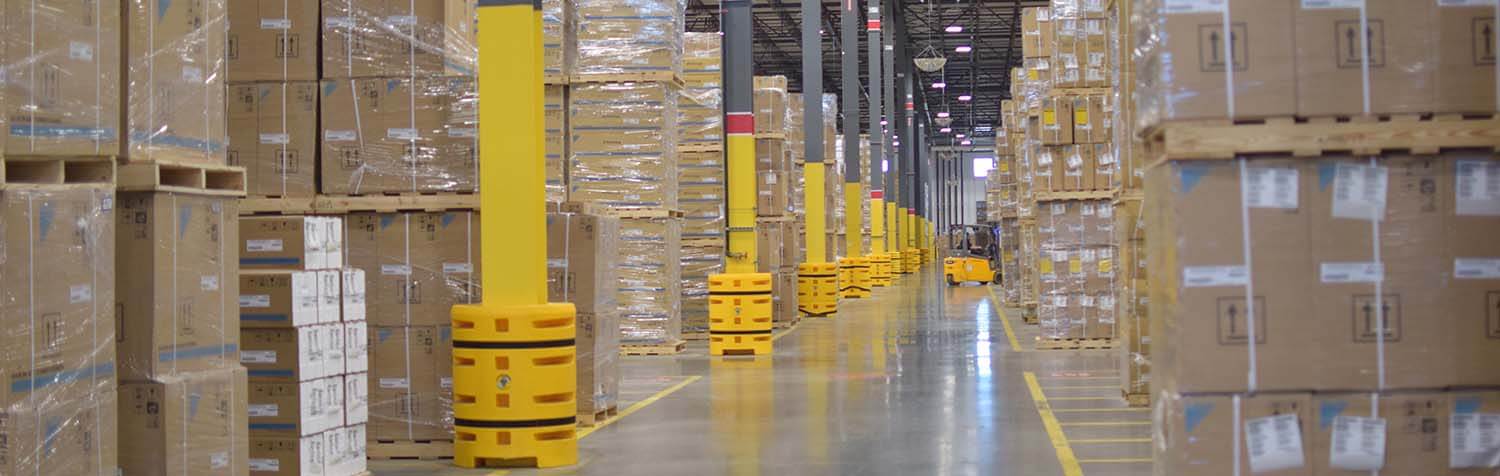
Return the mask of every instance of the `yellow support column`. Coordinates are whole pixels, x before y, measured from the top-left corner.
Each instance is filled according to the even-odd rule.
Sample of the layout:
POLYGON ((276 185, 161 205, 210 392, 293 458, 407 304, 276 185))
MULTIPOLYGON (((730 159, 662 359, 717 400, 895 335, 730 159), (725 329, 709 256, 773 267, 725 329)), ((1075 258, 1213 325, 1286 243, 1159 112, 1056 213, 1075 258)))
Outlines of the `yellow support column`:
POLYGON ((905 238, 903 245, 903 256, 909 273, 914 273, 919 271, 921 265, 920 254, 918 246, 918 240, 915 234, 917 230, 917 224, 920 219, 915 214, 915 210, 908 208, 905 215, 907 218, 903 225, 903 234, 905 238))
POLYGON ((520 0, 478 0, 479 96, 490 98, 479 105, 481 209, 488 213, 481 221, 481 304, 453 306, 453 368, 454 464, 465 467, 529 465, 541 468, 577 464, 575 310, 573 304, 547 303, 543 154, 543 96, 541 19, 539 4, 520 0))
POLYGON ((885 219, 887 228, 885 234, 886 247, 885 249, 888 263, 889 275, 892 278, 903 272, 902 267, 898 241, 899 229, 897 217, 899 212, 899 208, 894 200, 886 201, 886 212, 885 219))
POLYGON ((890 256, 887 251, 886 232, 887 221, 885 217, 887 208, 884 202, 882 191, 872 189, 870 193, 871 215, 871 243, 872 249, 869 257, 872 287, 885 287, 891 285, 892 275, 890 256))
POLYGON ((823 162, 809 162, 804 163, 804 189, 806 209, 805 219, 806 233, 806 262, 798 265, 798 309, 803 316, 816 317, 832 317, 836 312, 839 293, 838 264, 827 262, 826 243, 825 188, 825 166, 823 162))
POLYGON ((846 223, 845 228, 846 252, 848 256, 840 260, 840 289, 842 297, 852 299, 869 297, 872 288, 869 258, 863 254, 863 229, 862 212, 853 204, 859 204, 864 199, 861 182, 846 182, 844 186, 845 192, 845 203, 850 205, 846 207, 845 219, 846 223))

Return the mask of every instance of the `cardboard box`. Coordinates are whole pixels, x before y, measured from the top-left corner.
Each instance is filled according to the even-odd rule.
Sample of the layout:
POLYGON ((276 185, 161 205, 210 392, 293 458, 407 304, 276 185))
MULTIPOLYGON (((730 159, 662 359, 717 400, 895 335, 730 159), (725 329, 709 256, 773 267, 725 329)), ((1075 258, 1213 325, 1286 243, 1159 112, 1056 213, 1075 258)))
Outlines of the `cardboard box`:
POLYGON ((344 372, 349 374, 366 372, 368 368, 368 325, 365 321, 358 322, 347 322, 342 324, 344 335, 343 341, 344 347, 343 356, 345 360, 344 367, 344 372))
POLYGON ((66 400, 67 388, 48 384, 71 379, 75 375, 88 382, 92 376, 113 382, 116 353, 115 269, 115 197, 112 188, 72 185, 62 189, 54 186, 32 187, 12 184, 0 189, 0 222, 6 224, 0 234, 5 250, 0 267, 0 320, 8 329, 0 335, 0 368, 7 369, 0 390, 0 404, 9 405, 18 401, 43 401, 66 400))
POLYGON ((476 280, 480 261, 478 242, 479 225, 477 212, 463 211, 440 212, 358 213, 348 214, 346 235, 349 267, 363 270, 367 278, 367 319, 371 326, 414 325, 448 325, 453 304, 478 303, 479 291, 476 280))
POLYGON ((1368 470, 1360 470, 1360 464, 1377 464, 1381 475, 1411 475, 1448 474, 1450 396, 1440 392, 1417 392, 1386 394, 1357 393, 1353 394, 1319 394, 1312 399, 1317 418, 1306 443, 1311 451, 1310 463, 1316 475, 1345 475, 1370 474, 1368 470), (1360 443, 1371 441, 1360 437, 1374 429, 1361 427, 1375 422, 1353 419, 1378 418, 1384 425, 1383 460, 1360 450, 1360 443), (1333 466, 1333 457, 1338 457, 1341 465, 1333 466))
POLYGON ((1217 475, 1238 473, 1283 476, 1310 476, 1314 474, 1311 460, 1325 457, 1311 452, 1314 418, 1311 397, 1305 393, 1247 395, 1245 396, 1206 395, 1202 396, 1175 395, 1169 394, 1159 403, 1165 412, 1153 445, 1156 470, 1165 474, 1217 475), (1287 464, 1283 466, 1273 465, 1277 460, 1287 464))
POLYGON ((1043 145, 1065 145, 1073 143, 1074 108, 1071 96, 1049 96, 1042 99, 1041 112, 1041 140, 1043 145))
POLYGON ((1136 64, 1139 87, 1136 94, 1139 109, 1137 123, 1139 129, 1165 121, 1227 118, 1248 118, 1292 115, 1297 112, 1297 96, 1288 92, 1298 90, 1298 72, 1295 67, 1296 51, 1288 26, 1293 24, 1294 0, 1233 0, 1215 3, 1202 2, 1189 8, 1166 11, 1165 1, 1140 2, 1138 16, 1149 20, 1137 26, 1137 38, 1150 38, 1155 41, 1138 46, 1141 52, 1136 64), (1231 55, 1223 53, 1225 36, 1230 37, 1231 55), (1226 90, 1226 71, 1233 68, 1232 82, 1226 90), (1226 35, 1224 21, 1226 17, 1232 22, 1226 35), (1228 16, 1216 6, 1227 4, 1228 16))
MULTIPOLYGON (((544 118, 545 140, 544 147, 546 156, 545 167, 547 201, 560 203, 567 201, 566 190, 566 180, 569 134, 567 124, 568 112, 566 96, 568 87, 559 85, 546 85, 544 96, 544 118)), ((559 3, 571 5, 571 2, 557 1, 550 1, 547 3, 559 3)))
POLYGON ((1310 286, 1312 316, 1317 316, 1319 359, 1317 389, 1371 390, 1440 388, 1456 382, 1455 334, 1444 287, 1436 284, 1449 272, 1444 256, 1445 203, 1454 195, 1447 180, 1448 162, 1438 157, 1387 156, 1380 159, 1325 159, 1303 170, 1302 186, 1308 201, 1300 206, 1310 213, 1309 229, 1316 280, 1310 286))
POLYGON ((1053 17, 1051 24, 1055 29, 1051 59, 1052 73, 1051 87, 1060 88, 1077 88, 1083 86, 1082 70, 1083 62, 1082 56, 1084 48, 1082 34, 1083 20, 1079 18, 1058 15, 1053 17))
POLYGON ((6 442, 7 457, 0 461, 0 473, 19 475, 66 476, 90 474, 118 474, 118 450, 116 444, 118 404, 113 378, 91 388, 86 382, 66 384, 48 392, 56 391, 59 397, 37 398, 38 405, 19 403, 7 405, 6 418, 0 422, 0 438, 6 442))
POLYGON ((449 326, 377 327, 371 327, 369 414, 369 439, 452 439, 452 332, 449 326))
POLYGON ((756 139, 756 168, 757 172, 766 171, 789 173, 792 165, 788 158, 785 139, 756 139))
POLYGON ((118 196, 115 276, 121 332, 117 339, 120 373, 124 379, 149 380, 165 373, 225 368, 238 362, 239 320, 236 301, 240 295, 236 255, 231 243, 238 243, 238 201, 233 198, 154 192, 124 192, 118 196))
POLYGON ((344 387, 343 414, 344 420, 342 425, 362 425, 368 422, 369 390, 369 374, 362 372, 336 377, 342 380, 344 387))
POLYGON ((366 274, 363 269, 353 268, 340 270, 342 282, 340 289, 341 302, 340 321, 347 323, 361 322, 366 320, 367 310, 366 304, 367 296, 367 287, 366 274))
POLYGON ((320 25, 319 0, 237 0, 228 3, 228 37, 227 68, 229 81, 318 81, 320 25))
POLYGON ((1022 8, 1023 57, 1028 58, 1044 58, 1052 55, 1053 39, 1053 31, 1051 13, 1051 9, 1046 7, 1022 8))
POLYGON ((343 260, 342 217, 292 216, 249 216, 240 218, 240 243, 238 247, 240 255, 239 267, 248 270, 316 270, 340 268, 343 260))
POLYGON ((682 74, 683 12, 678 4, 665 1, 644 1, 640 2, 588 2, 575 4, 577 23, 575 31, 577 36, 577 50, 574 75, 609 75, 672 72, 676 77, 682 74))
POLYGON ((239 299, 239 327, 245 328, 262 327, 287 327, 313 325, 319 322, 318 310, 317 273, 310 271, 241 271, 238 277, 239 299))
POLYGON ((248 476, 247 380, 244 368, 225 369, 172 375, 156 381, 130 382, 121 385, 119 396, 119 442, 120 465, 124 474, 224 474, 248 476))
POLYGON ((327 456, 324 469, 324 476, 359 476, 367 474, 367 434, 365 425, 359 424, 329 431, 324 433, 326 440, 327 456))
POLYGON ((1109 20, 1101 18, 1089 18, 1081 21, 1082 30, 1079 34, 1080 59, 1082 72, 1081 83, 1083 87, 1110 87, 1112 66, 1109 60, 1108 41, 1111 37, 1109 33, 1109 20))
POLYGON ((1434 108, 1437 62, 1433 58, 1436 47, 1435 2, 1396 0, 1364 0, 1336 3, 1314 0, 1302 0, 1295 12, 1297 112, 1299 116, 1315 116, 1406 113, 1429 112, 1434 108), (1368 44, 1362 45, 1361 31, 1369 32, 1368 44), (1368 49, 1368 55, 1359 53, 1368 49))
POLYGON ((330 270, 320 270, 316 272, 318 301, 317 307, 318 323, 337 323, 341 321, 342 301, 342 270, 332 269, 330 270))
POLYGON ((475 2, 460 0, 444 0, 416 2, 393 0, 322 0, 322 72, 325 79, 366 78, 384 76, 414 77, 475 74, 476 51, 475 2))
POLYGON ((607 313, 617 307, 616 295, 619 277, 616 271, 620 234, 620 222, 618 218, 570 213, 549 213, 547 217, 548 229, 548 301, 573 303, 579 314, 607 313))
POLYGON ((781 172, 769 171, 757 172, 757 197, 756 209, 757 215, 764 217, 773 217, 785 215, 789 209, 788 200, 788 190, 787 175, 781 172))
POLYGON ((783 249, 792 242, 792 237, 787 236, 786 222, 779 219, 759 219, 756 224, 757 268, 759 273, 773 273, 787 266, 796 266, 796 262, 788 263, 784 260, 783 249))
POLYGON ((389 192, 473 191, 477 189, 477 132, 474 79, 465 77, 393 77, 360 79, 351 81, 326 80, 321 83, 321 123, 322 137, 320 173, 321 192, 327 194, 356 195, 389 192))
POLYGON ((568 198, 575 201, 596 202, 610 206, 672 208, 677 207, 677 143, 678 89, 668 83, 591 83, 569 86, 568 198))
POLYGON ((788 114, 788 89, 786 76, 758 76, 753 79, 754 87, 753 97, 755 132, 759 134, 785 134, 787 130, 788 114))
POLYGON ((1500 107, 1496 97, 1496 52, 1498 48, 1494 45, 1496 28, 1494 7, 1485 2, 1439 2, 1435 9, 1435 46, 1438 58, 1435 65, 1434 100, 1434 111, 1441 113, 1491 113, 1500 107))
POLYGON ((316 193, 315 173, 316 169, 318 109, 318 82, 295 82, 231 83, 229 87, 229 128, 228 165, 245 167, 247 176, 247 193, 252 196, 311 197, 316 193))
POLYGON ((573 71, 577 49, 576 22, 573 2, 558 0, 547 0, 542 3, 543 22, 544 74, 565 80, 573 71))
POLYGON ((772 272, 773 296, 773 323, 790 323, 800 318, 800 312, 798 306, 797 281, 797 275, 795 267, 778 269, 772 272))
POLYGON ((120 155, 127 160, 165 161, 219 165, 225 164, 227 142, 225 82, 226 73, 227 1, 181 2, 155 2, 131 0, 126 2, 123 19, 124 70, 122 92, 123 125, 126 139, 120 155))
POLYGON ((344 425, 345 419, 345 382, 342 375, 299 382, 264 382, 258 381, 249 383, 248 403, 249 429, 255 435, 308 436, 344 425))
POLYGON ((337 428, 313 435, 300 437, 256 435, 251 437, 249 467, 256 475, 285 476, 319 475, 324 476, 357 476, 366 472, 366 430, 364 425, 354 425, 347 427, 337 428))
POLYGON ((621 220, 621 234, 618 299, 621 312, 621 343, 670 343, 679 339, 681 330, 681 220, 676 218, 631 218, 621 220))
POLYGON ((1312 172, 1300 160, 1267 158, 1248 163, 1249 174, 1242 183, 1238 164, 1231 162, 1170 163, 1148 170, 1146 210, 1149 247, 1154 379, 1165 388, 1183 392, 1242 391, 1250 387, 1251 345, 1255 345, 1255 388, 1264 391, 1320 388, 1323 376, 1307 370, 1305 363, 1321 359, 1320 318, 1313 314, 1317 276, 1312 272, 1310 190, 1296 179, 1312 172), (1259 190, 1247 207, 1249 230, 1243 229, 1239 221, 1223 219, 1241 215, 1241 183, 1256 184, 1259 190), (1245 267, 1247 237, 1251 266, 1245 267))
POLYGON ((24 2, 8 2, 0 12, 0 56, 8 66, 5 76, 0 79, 0 111, 0 132, 0 150, 12 155, 114 155, 120 149, 120 0, 103 0, 84 2, 61 0, 37 0, 24 2))
MULTIPOLYGON (((1452 390, 1449 395, 1449 407, 1452 413, 1447 421, 1450 425, 1451 432, 1439 432, 1440 435, 1446 434, 1453 439, 1458 439, 1462 434, 1462 441, 1452 441, 1438 448, 1450 448, 1449 467, 1463 469, 1450 469, 1450 474, 1465 476, 1484 476, 1487 472, 1492 473, 1495 467, 1495 447, 1492 439, 1486 444, 1482 437, 1485 427, 1493 428, 1495 415, 1500 414, 1500 393, 1492 390, 1452 390)), ((1440 419, 1440 425, 1445 421, 1440 419)))
POLYGON ((242 330, 242 342, 241 361, 247 370, 250 378, 255 381, 294 382, 308 381, 341 374, 344 367, 342 329, 340 325, 324 325, 320 324, 290 328, 247 328, 242 330), (339 361, 336 365, 331 362, 336 354, 339 361), (332 334, 340 334, 336 343, 332 334))
POLYGON ((1089 94, 1091 95, 1073 96, 1073 137, 1075 143, 1082 144, 1105 143, 1111 140, 1109 131, 1105 124, 1110 115, 1106 112, 1106 97, 1102 94, 1089 94))
POLYGON ((618 407, 620 381, 619 358, 619 316, 614 309, 603 309, 597 314, 580 312, 577 316, 578 329, 577 350, 577 367, 578 415, 596 416, 599 412, 618 407))
MULTIPOLYGON (((1452 278, 1433 285, 1445 292, 1444 301, 1451 303, 1446 312, 1453 320, 1448 326, 1454 336, 1452 361, 1457 373, 1453 384, 1472 386, 1500 386, 1500 376, 1491 363, 1500 361, 1500 243, 1490 238, 1500 231, 1500 197, 1493 188, 1480 187, 1479 183, 1495 183, 1495 177, 1500 176, 1500 166, 1491 155, 1480 153, 1456 153, 1443 157, 1450 169, 1439 182, 1441 187, 1449 187, 1454 191, 1451 202, 1439 188, 1440 203, 1449 208, 1444 211, 1447 231, 1445 241, 1446 256, 1442 258, 1441 268, 1430 279, 1451 274, 1452 278)), ((1431 246, 1422 250, 1431 252, 1431 246)))

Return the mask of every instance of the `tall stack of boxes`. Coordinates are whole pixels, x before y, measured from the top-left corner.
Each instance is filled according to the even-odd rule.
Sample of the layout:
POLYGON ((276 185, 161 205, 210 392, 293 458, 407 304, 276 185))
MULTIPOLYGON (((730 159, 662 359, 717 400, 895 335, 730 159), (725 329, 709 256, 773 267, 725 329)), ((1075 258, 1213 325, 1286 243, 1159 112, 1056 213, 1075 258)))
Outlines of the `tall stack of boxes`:
POLYGON ((753 82, 754 121, 756 129, 757 211, 757 246, 758 272, 771 274, 773 282, 773 323, 778 326, 789 326, 798 319, 796 275, 799 262, 801 228, 792 207, 791 197, 794 189, 793 161, 800 151, 793 151, 788 139, 790 132, 792 100, 787 91, 787 82, 785 76, 756 76, 753 82))
POLYGON ((1493 38, 1485 33, 1497 7, 1477 2, 1413 2, 1374 0, 1341 2, 1235 0, 1185 9, 1154 1, 1135 2, 1133 16, 1137 108, 1132 115, 1137 130, 1169 137, 1193 132, 1231 139, 1219 147, 1168 142, 1152 149, 1143 182, 1149 290, 1151 388, 1158 412, 1155 453, 1159 474, 1223 474, 1242 471, 1281 474, 1493 474, 1499 467, 1500 442, 1490 436, 1500 415, 1500 292, 1500 241, 1500 195, 1492 185, 1500 170, 1492 142, 1477 150, 1456 148, 1463 137, 1495 130, 1494 63, 1481 60, 1493 38), (1200 53, 1204 34, 1244 39, 1227 45, 1223 54, 1200 53), (1234 160, 1191 160, 1209 150, 1234 160), (1383 145, 1359 150, 1369 140, 1383 145))
POLYGON ((346 256, 344 219, 336 217, 292 216, 242 217, 240 235, 236 242, 239 254, 239 355, 251 382, 240 398, 247 402, 250 447, 248 463, 252 471, 279 474, 357 475, 363 472, 371 398, 367 296, 371 296, 366 270, 344 266, 346 256))
POLYGON ((1109 63, 1112 69, 1110 77, 1113 109, 1111 122, 1113 135, 1111 146, 1115 159, 1110 181, 1115 205, 1115 235, 1118 246, 1117 277, 1114 288, 1120 358, 1121 391, 1131 405, 1146 405, 1150 399, 1150 335, 1145 236, 1145 218, 1141 213, 1144 194, 1142 190, 1147 155, 1134 121, 1135 63, 1130 56, 1134 30, 1131 26, 1134 1, 1111 2, 1107 11, 1110 36, 1108 40, 1109 63))
POLYGON ((824 237, 826 258, 828 263, 838 263, 839 259, 845 256, 841 250, 843 245, 842 234, 845 226, 843 213, 844 207, 844 164, 842 156, 835 148, 843 146, 837 130, 837 121, 839 104, 837 94, 824 94, 820 103, 822 110, 823 145, 825 208, 825 226, 824 237))
POLYGON ((682 274, 682 327, 685 335, 705 336, 708 329, 708 276, 723 272, 726 196, 722 95, 722 71, 721 36, 716 33, 699 33, 689 32, 684 34, 684 86, 678 105, 679 148, 678 169, 679 205, 684 213, 681 262, 682 274))
POLYGON ((1018 207, 1019 192, 1017 158, 1012 148, 1008 131, 1014 110, 1013 101, 1005 99, 1001 127, 996 129, 995 144, 995 166, 986 179, 986 195, 989 213, 988 221, 999 225, 1000 231, 999 251, 1000 255, 1000 271, 1003 278, 1002 294, 1007 303, 1019 303, 1021 299, 1021 289, 1018 285, 1022 280, 1022 273, 1019 266, 1020 241, 1021 235, 1018 207))
POLYGON ((620 313, 617 297, 620 271, 615 268, 621 251, 620 219, 583 213, 566 205, 550 211, 547 216, 548 256, 548 293, 550 302, 568 302, 574 304, 577 318, 577 358, 578 417, 584 423, 596 423, 610 411, 618 408, 619 391, 620 313))

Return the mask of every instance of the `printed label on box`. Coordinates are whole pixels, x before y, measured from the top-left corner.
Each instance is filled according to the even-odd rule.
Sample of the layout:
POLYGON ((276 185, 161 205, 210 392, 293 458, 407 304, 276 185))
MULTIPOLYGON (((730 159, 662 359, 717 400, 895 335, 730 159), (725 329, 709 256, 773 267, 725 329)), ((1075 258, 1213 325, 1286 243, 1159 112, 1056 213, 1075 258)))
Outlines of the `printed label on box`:
POLYGON ((1185 287, 1245 286, 1249 281, 1249 273, 1247 267, 1240 265, 1233 265, 1229 266, 1191 266, 1183 268, 1182 280, 1185 287))
POLYGON ((394 15, 385 18, 383 22, 388 25, 399 26, 408 26, 417 24, 417 17, 412 15, 394 15))
POLYGON ((1454 258, 1454 277, 1457 279, 1500 279, 1500 258, 1454 258))
POLYGON ((241 363, 267 364, 275 364, 277 361, 277 352, 273 350, 241 350, 241 363))
POLYGON ((200 277, 200 288, 204 291, 214 291, 219 289, 219 281, 217 275, 206 275, 200 277))
POLYGON ((290 19, 284 18, 262 18, 259 23, 261 29, 278 30, 286 30, 292 28, 292 23, 290 19))
POLYGON ((246 240, 246 252, 279 252, 283 251, 283 241, 279 239, 256 239, 256 240, 246 240))
POLYGON ((226 468, 229 466, 231 459, 228 452, 216 452, 210 455, 210 469, 221 469, 226 468))
POLYGON ((1455 192, 1456 214, 1464 216, 1500 216, 1500 164, 1492 161, 1470 160, 1456 161, 1455 192))
POLYGON ((259 142, 263 144, 282 145, 289 144, 290 140, 289 134, 283 133, 263 133, 259 135, 259 142))
POLYGON ((444 263, 442 267, 444 274, 465 274, 472 273, 473 268, 471 263, 444 263))
POLYGON ((249 308, 266 308, 271 306, 271 297, 268 295, 239 295, 239 306, 249 308))
POLYGON ((356 141, 358 137, 356 131, 350 130, 326 130, 324 133, 324 140, 328 142, 347 142, 356 141))
POLYGON ((93 51, 93 45, 89 43, 76 41, 71 41, 69 47, 69 58, 74 60, 83 61, 92 61, 94 56, 93 51))
POLYGON ((403 389, 409 387, 408 379, 404 378, 381 378, 378 382, 381 388, 394 389, 403 389))
POLYGON ((450 389, 453 385, 453 379, 450 377, 440 377, 440 387, 446 389, 450 389))
POLYGON ((1246 206, 1254 208, 1267 208, 1294 209, 1298 208, 1298 170, 1290 167, 1247 167, 1244 181, 1246 206))
POLYGON ((1494 455, 1500 455, 1500 414, 1480 413, 1455 413, 1450 418, 1450 468, 1494 468, 1500 465, 1500 461, 1493 461, 1494 455))
POLYGON ((279 416, 279 405, 275 404, 250 404, 248 407, 248 415, 251 417, 275 417, 279 416))
POLYGON ((416 128, 389 128, 387 131, 387 136, 389 139, 400 140, 418 140, 420 136, 416 128))
POLYGON ((1382 263, 1366 262, 1325 262, 1320 264, 1320 281, 1325 284, 1344 283, 1374 283, 1383 280, 1383 267, 1382 263))
POLYGON ((1228 5, 1228 0, 1166 0, 1163 5, 1166 14, 1172 14, 1213 13, 1220 13, 1226 10, 1228 5))
POLYGON ((181 74, 183 80, 190 83, 198 83, 203 81, 203 73, 201 68, 188 66, 183 66, 181 74))
POLYGON ((1249 465, 1254 473, 1300 468, 1305 464, 1300 426, 1297 415, 1291 414, 1273 416, 1247 420, 1245 424, 1246 445, 1248 450, 1249 465))
POLYGON ((1348 416, 1336 416, 1333 421, 1330 452, 1330 466, 1337 469, 1359 471, 1374 471, 1382 468, 1385 459, 1386 433, 1387 424, 1384 418, 1348 416))
POLYGON ((92 301, 92 286, 88 284, 80 284, 78 285, 69 286, 69 303, 74 304, 92 301))
POLYGON ((279 472, 280 470, 279 460, 266 458, 252 458, 247 461, 251 472, 279 472))
POLYGON ((1304 9, 1360 9, 1365 7, 1365 0, 1301 0, 1301 7, 1304 9))
POLYGON ((381 265, 381 271, 382 275, 410 275, 410 266, 404 265, 381 265))
POLYGON ((1382 220, 1385 213, 1388 184, 1388 171, 1386 167, 1359 164, 1339 163, 1336 167, 1333 196, 1332 213, 1333 217, 1369 220, 1382 220))
POLYGON ((354 28, 354 20, 350 17, 343 16, 339 17, 327 17, 323 20, 326 27, 335 28, 354 28))

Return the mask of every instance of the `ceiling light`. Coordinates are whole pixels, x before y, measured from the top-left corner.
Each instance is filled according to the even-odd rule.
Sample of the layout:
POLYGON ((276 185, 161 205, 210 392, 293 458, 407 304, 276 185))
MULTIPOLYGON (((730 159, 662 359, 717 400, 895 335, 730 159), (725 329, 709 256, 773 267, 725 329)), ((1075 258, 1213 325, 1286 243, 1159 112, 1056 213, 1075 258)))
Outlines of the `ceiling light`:
POLYGON ((946 88, 946 83, 944 82, 935 82, 932 84, 932 88, 937 89, 942 89, 946 88))
POLYGON ((955 134, 955 137, 961 139, 965 138, 966 136, 965 134, 961 133, 957 134, 955 134))
POLYGON ((960 53, 968 53, 972 51, 972 46, 962 45, 964 46, 959 46, 955 48, 955 52, 960 53))
POLYGON ((939 129, 940 134, 941 133, 951 133, 953 129, 946 127, 939 129))
POLYGON ((968 140, 964 140, 959 144, 966 146, 972 145, 972 141, 968 140))
POLYGON ((967 95, 959 95, 957 99, 962 102, 966 102, 971 100, 973 96, 967 95))
POLYGON ((942 118, 950 117, 950 113, 945 111, 943 112, 939 112, 937 113, 937 117, 942 118))
POLYGON ((952 25, 945 28, 945 31, 949 33, 959 33, 963 31, 963 27, 959 25, 952 25))
POLYGON ((884 126, 889 124, 888 123, 886 120, 881 120, 880 123, 880 125, 884 126))

